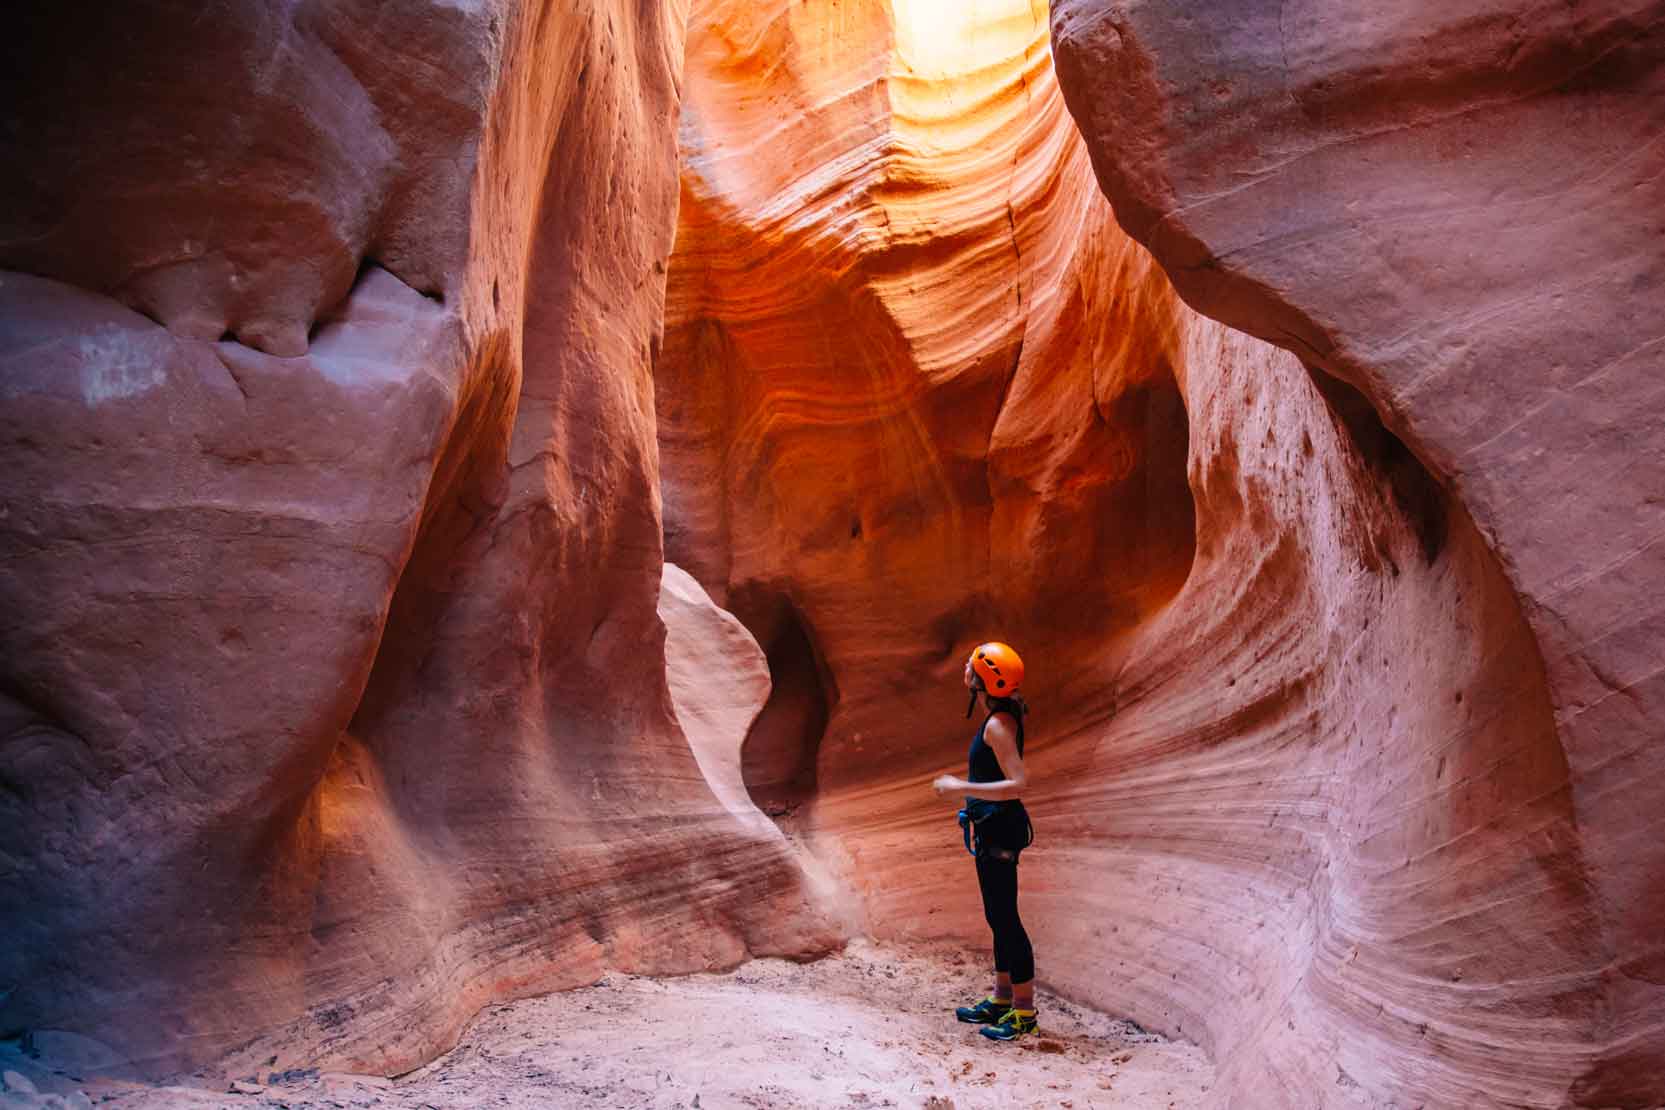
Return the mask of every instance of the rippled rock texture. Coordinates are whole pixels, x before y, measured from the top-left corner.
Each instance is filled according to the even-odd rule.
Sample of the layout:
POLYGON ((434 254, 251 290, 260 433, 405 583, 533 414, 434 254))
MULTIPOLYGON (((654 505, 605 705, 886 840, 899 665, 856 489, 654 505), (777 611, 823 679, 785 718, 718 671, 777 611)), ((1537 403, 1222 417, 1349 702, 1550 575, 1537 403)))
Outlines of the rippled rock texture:
MULTIPOLYGON (((758 636, 777 683, 747 741, 743 772, 754 798, 841 868, 880 934, 979 933, 974 884, 951 815, 924 784, 964 758, 959 667, 970 644, 1000 635, 1030 659, 1038 844, 1024 860, 1025 912, 1046 981, 1204 1043, 1220 1064, 1220 1105, 1648 1105, 1659 888, 1642 835, 1658 782, 1647 745, 1662 714, 1636 701, 1650 669, 1652 598, 1588 613, 1617 635, 1607 689, 1571 687, 1548 597, 1604 575, 1640 590, 1652 518, 1639 494, 1658 479, 1642 430, 1603 444, 1598 431, 1623 403, 1652 414, 1650 382, 1561 413, 1561 371, 1640 373, 1649 362, 1650 233, 1656 169, 1631 89, 1629 137, 1584 136, 1637 151, 1602 209, 1621 221, 1579 248, 1610 288, 1616 338, 1573 325, 1530 349, 1550 378, 1515 380, 1458 327, 1572 298, 1564 278, 1545 279, 1565 217, 1523 152, 1543 135, 1525 130, 1480 152, 1387 119, 1307 144, 1333 159, 1379 150, 1395 177, 1364 161, 1306 164, 1293 137, 1323 117, 1277 86, 1276 30, 1226 5, 1181 21, 1157 5, 1058 5, 1053 24, 1086 147, 1062 116, 1039 5, 746 5, 696 4, 690 26, 683 125, 683 199, 658 376, 667 548, 758 636), (1302 342, 1277 282, 1232 260, 1275 255, 1313 296, 1287 305, 1370 321, 1374 343, 1420 373, 1388 396, 1382 375, 1302 342), (1632 496, 1593 557, 1563 499, 1578 459, 1632 496), (1497 242, 1513 251, 1490 268, 1396 269, 1405 227, 1433 246, 1474 254, 1497 242), (1089 152, 1118 210, 1202 308, 1301 354, 1301 358, 1189 310, 1085 179, 1089 152), (1550 549, 1504 542, 1482 487, 1510 502, 1550 549), (1235 245, 1196 261, 1190 205, 1235 245), (1555 565, 1556 590, 1523 590, 1525 559, 1555 565), (1439 191, 1475 172, 1499 204, 1439 191), (1240 79, 1225 55, 1239 40, 1256 51, 1240 79), (1438 350, 1469 369, 1440 387, 1438 350), (1435 451, 1424 424, 1464 430, 1435 451), (1470 164, 1514 151, 1513 171, 1470 164), (1446 167, 1409 195, 1420 164, 1446 167)), ((1348 32, 1293 10, 1292 64, 1397 21, 1397 9, 1348 32)), ((1335 105, 1391 115, 1401 90, 1359 56, 1378 88, 1332 91, 1335 105)), ((1463 105, 1435 68, 1402 76, 1428 119, 1463 105)), ((1451 46, 1451 63, 1466 74, 1491 63, 1451 46)), ((1411 64, 1421 39, 1372 58, 1411 64)))
MULTIPOLYGON (((938 757, 895 742, 917 724, 938 737, 952 725, 964 648, 996 626, 1041 654, 1098 653, 1172 596, 1186 577, 1194 533, 1185 482, 1186 419, 1174 373, 1173 301, 1162 279, 1114 227, 1051 76, 1044 5, 881 5, 698 4, 691 19, 682 128, 683 202, 668 288, 665 350, 657 365, 667 551, 743 621, 767 651, 776 688, 745 749, 747 780, 764 808, 783 813, 848 780, 888 779, 938 757)), ((1040 668, 1039 691, 1054 692, 1061 668, 1040 668)))
MULTIPOLYGON (((1554 722, 1548 753, 1565 763, 1564 777, 1545 778, 1533 804, 1566 810, 1565 851, 1536 842, 1546 876, 1570 896, 1557 910, 1500 887, 1493 930, 1468 917, 1463 944, 1407 936, 1431 958, 1400 967, 1398 990, 1382 990, 1383 1023, 1400 1046, 1439 1036, 1438 1050, 1392 1068, 1382 1091, 1443 1104, 1487 1099, 1536 1105, 1649 1106, 1665 1103, 1665 855, 1656 815, 1665 799, 1665 674, 1659 659, 1665 624, 1665 466, 1661 465, 1665 340, 1658 311, 1665 271, 1665 20, 1658 3, 1397 5, 1345 15, 1322 5, 1261 2, 1160 4, 1062 0, 1052 14, 1061 81, 1122 223, 1151 248, 1193 306, 1296 351, 1308 363, 1356 384, 1468 509, 1499 558, 1541 653, 1554 722), (1491 1020, 1423 1020, 1405 998, 1472 999, 1491 1020), (1517 945, 1526 931, 1578 939, 1562 960, 1517 945)), ((1453 829, 1428 845, 1454 861, 1464 849, 1453 829)))
POLYGON ((663 973, 826 949, 853 925, 887 936, 980 936, 971 866, 929 777, 964 760, 960 664, 973 642, 1002 636, 1029 658, 1037 845, 1024 857, 1025 913, 1049 984, 1203 1045, 1218 1063, 1218 1105, 1651 1106, 1660 1103, 1662 854, 1649 822, 1660 801, 1658 335, 1660 128, 1657 11, 1641 6, 1390 8, 1354 16, 1291 5, 987 2, 840 0, 562 5, 156 3, 86 17, 71 11, 22 16, 7 43, 0 263, 0 852, 0 1029, 33 1028, 41 1046, 155 1072, 215 1057, 396 1071, 435 1053, 486 1000, 587 982, 609 966, 663 973))
POLYGON ((103 1061, 155 1072, 227 1053, 396 1071, 435 1053, 486 1000, 591 981, 607 966, 666 972, 730 964, 751 952, 801 952, 830 943, 783 845, 749 831, 718 803, 678 727, 666 681, 651 366, 676 208, 675 126, 685 13, 678 4, 348 3, 147 4, 22 13, 8 35, 0 260, 0 828, 0 1028, 35 1030, 36 1041, 103 1061))

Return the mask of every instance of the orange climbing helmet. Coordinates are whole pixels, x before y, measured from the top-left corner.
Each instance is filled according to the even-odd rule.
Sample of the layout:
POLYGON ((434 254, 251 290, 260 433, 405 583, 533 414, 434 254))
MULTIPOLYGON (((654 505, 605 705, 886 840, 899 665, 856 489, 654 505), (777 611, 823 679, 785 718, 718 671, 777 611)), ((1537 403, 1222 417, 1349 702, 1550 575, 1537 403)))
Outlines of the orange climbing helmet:
POLYGON ((1021 686, 1024 676, 1024 664, 1015 650, 1007 644, 999 642, 986 642, 972 650, 969 661, 975 677, 984 691, 995 697, 1010 697, 1016 694, 1021 686))

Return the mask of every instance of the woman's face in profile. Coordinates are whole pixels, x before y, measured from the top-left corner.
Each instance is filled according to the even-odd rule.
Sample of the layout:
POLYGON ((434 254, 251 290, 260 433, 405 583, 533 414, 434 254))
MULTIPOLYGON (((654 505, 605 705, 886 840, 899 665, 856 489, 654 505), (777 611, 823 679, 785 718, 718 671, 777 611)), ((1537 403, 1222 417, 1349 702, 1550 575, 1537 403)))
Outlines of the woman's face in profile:
POLYGON ((973 686, 974 678, 974 672, 971 663, 968 659, 964 667, 963 676, 964 684, 968 689, 973 686))

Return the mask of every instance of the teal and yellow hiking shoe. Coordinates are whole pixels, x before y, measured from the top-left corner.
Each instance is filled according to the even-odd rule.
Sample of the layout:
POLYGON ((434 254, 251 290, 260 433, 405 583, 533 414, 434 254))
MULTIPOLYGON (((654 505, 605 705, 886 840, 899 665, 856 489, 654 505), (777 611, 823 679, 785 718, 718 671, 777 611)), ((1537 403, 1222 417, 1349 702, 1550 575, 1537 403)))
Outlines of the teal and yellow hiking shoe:
POLYGON ((1011 1009, 1010 1001, 998 1001, 990 995, 976 1004, 957 1008, 955 1012, 957 1019, 962 1022, 980 1024, 992 1024, 999 1021, 1006 1012, 1011 1009))
POLYGON ((1033 1010, 1018 1010, 1014 1008, 1006 1011, 996 1023, 988 1025, 980 1030, 982 1035, 994 1040, 1009 1041, 1036 1032, 1038 1028, 1037 1013, 1033 1010))

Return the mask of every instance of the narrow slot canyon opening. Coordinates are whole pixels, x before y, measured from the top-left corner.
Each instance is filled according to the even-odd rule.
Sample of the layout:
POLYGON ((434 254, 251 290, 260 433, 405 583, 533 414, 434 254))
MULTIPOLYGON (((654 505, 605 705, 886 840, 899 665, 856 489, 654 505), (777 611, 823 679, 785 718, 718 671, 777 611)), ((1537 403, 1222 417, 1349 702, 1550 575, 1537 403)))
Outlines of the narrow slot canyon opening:
POLYGON ((1305 368, 1356 452, 1387 490, 1395 507, 1416 533, 1424 562, 1430 564, 1440 555, 1447 541, 1448 527, 1445 490, 1416 456, 1385 424, 1367 398, 1356 387, 1310 364, 1305 368))
POLYGON ((771 681, 769 698, 747 732, 741 750, 741 770, 746 789, 756 806, 770 818, 791 820, 816 794, 819 747, 829 719, 829 702, 822 665, 799 610, 786 598, 759 587, 740 590, 730 598, 731 609, 763 648, 771 681))
POLYGON ((1179 592, 1191 571, 1196 551, 1196 507, 1188 476, 1190 421, 1179 385, 1170 372, 1128 391, 1114 406, 1108 422, 1130 430, 1137 472, 1123 484, 1126 491, 1102 528, 1121 534, 1098 566, 1114 569, 1134 586, 1129 592, 1133 604, 1130 624, 1146 619, 1179 592), (1132 522, 1130 527, 1116 528, 1120 521, 1132 522))
POLYGON ((0 1102, 140 1110, 258 1095, 297 1109, 458 1104, 959 1108, 1027 1099, 1095 1107, 1652 1105, 1661 1101, 1658 789, 1660 482, 1636 460, 1656 409, 1653 260, 1658 127, 1621 127, 1656 37, 1629 18, 1467 19, 1462 27, 1320 13, 1066 0, 594 0, 590 5, 229 1, 193 12, 155 3, 104 29, 58 20, 26 71, 53 75, 2 144, 16 149, 23 220, 0 253, 0 826, 14 832, 1 864, 0 1102), (962 674, 974 645, 993 639, 1023 656, 1027 782, 992 789, 962 674), (1013 1047, 958 1014, 1033 942, 1040 1026, 1013 1047), (1586 104, 1568 180, 1520 179, 1541 153, 1463 178, 1569 104, 1586 104), (1035 840, 969 858, 984 790, 1024 804, 1035 840), (1486 136, 1449 130, 1515 110, 1486 136), (1467 236, 1502 212, 1487 252, 1467 236))
MULTIPOLYGON (((665 337, 653 367, 666 553, 752 634, 767 662, 772 691, 745 735, 740 756, 747 795, 857 905, 850 931, 891 945, 952 945, 956 961, 989 943, 950 799, 931 792, 933 775, 968 773, 963 660, 976 642, 1004 638, 1034 660, 1033 681, 1048 790, 1068 790, 1072 767, 1115 709, 1114 673, 1133 640, 1183 590, 1196 556, 1196 511, 1187 474, 1191 427, 1181 372, 1188 340, 1166 279, 1118 229, 1052 81, 1043 8, 1019 2, 956 8, 956 35, 977 47, 901 58, 881 10, 860 16, 812 3, 789 19, 737 3, 694 5, 682 126, 682 192, 676 244, 667 267, 665 337), (839 159, 836 139, 868 129, 891 134, 882 157, 830 180, 820 158, 839 159), (826 96, 833 80, 887 93, 826 96)), ((1058 1052, 1073 1034, 1066 1013, 1130 1034, 1112 1015, 1161 1014, 1145 997, 1136 1011, 1095 982, 1057 1000, 1058 1052)), ((1069 945, 1039 898, 1033 928, 1051 948, 1042 987, 1065 986, 1066 949, 1094 965, 1095 944, 1069 945)), ((1178 1105, 1193 1105, 1210 1067, 1194 1044, 1164 1043, 1148 1059, 1188 1074, 1178 1105)), ((1094 848, 1039 801, 1054 860, 1094 848)))

